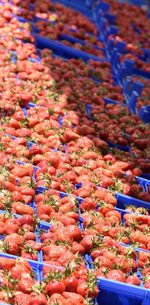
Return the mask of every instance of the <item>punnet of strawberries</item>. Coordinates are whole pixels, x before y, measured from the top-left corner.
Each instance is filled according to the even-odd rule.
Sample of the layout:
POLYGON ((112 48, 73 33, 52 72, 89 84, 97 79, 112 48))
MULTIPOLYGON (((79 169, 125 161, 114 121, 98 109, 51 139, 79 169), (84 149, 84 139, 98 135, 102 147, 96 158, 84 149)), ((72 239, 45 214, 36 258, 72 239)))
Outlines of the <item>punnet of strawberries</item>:
MULTIPOLYGON (((144 83, 144 88, 137 101, 135 114, 131 113, 125 99, 124 90, 114 77, 111 63, 108 59, 107 44, 102 39, 95 22, 74 8, 74 1, 70 1, 70 6, 65 5, 65 1, 35 0, 2 0, 0 4, 0 172, 0 304, 25 305, 96 305, 102 288, 107 293, 107 284, 115 283, 116 289, 128 291, 128 285, 137 286, 147 292, 150 287, 150 126, 141 121, 138 112, 140 108, 149 104, 149 80, 138 75, 131 74, 131 82, 138 81, 144 83)), ((143 48, 148 48, 149 21, 142 8, 125 4, 109 0, 110 12, 116 14, 115 24, 119 27, 118 35, 113 39, 127 42, 127 51, 120 59, 130 58, 135 60, 137 69, 145 69, 146 64, 143 60, 143 48), (129 19, 128 30, 131 35, 126 36, 126 28, 129 19), (121 8, 125 16, 123 21, 121 8)), ((78 3, 92 17, 96 1, 93 1, 93 9, 86 6, 85 0, 78 3)), ((150 67, 147 62, 147 72, 150 67)), ((101 17, 105 14, 100 11, 101 17)))

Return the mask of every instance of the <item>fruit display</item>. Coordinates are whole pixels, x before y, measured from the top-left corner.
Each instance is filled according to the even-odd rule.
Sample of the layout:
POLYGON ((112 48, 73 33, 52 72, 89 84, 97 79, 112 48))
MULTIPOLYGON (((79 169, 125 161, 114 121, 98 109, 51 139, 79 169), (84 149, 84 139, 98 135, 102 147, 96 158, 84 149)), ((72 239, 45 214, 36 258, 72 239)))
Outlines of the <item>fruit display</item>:
MULTIPOLYGON (((86 1, 68 4, 67 0, 58 1, 39 1, 2 0, 0 4, 0 81, 0 259, 0 304, 27 305, 67 305, 76 303, 82 305, 111 304, 111 292, 116 294, 115 305, 134 304, 135 294, 139 302, 146 300, 150 286, 150 150, 150 127, 140 119, 138 112, 131 113, 127 103, 124 89, 115 77, 108 54, 107 44, 101 35, 94 16, 96 2, 90 7, 86 1), (117 298, 120 292, 124 301, 117 298)), ((130 78, 131 82, 143 82, 145 88, 137 100, 137 110, 148 105, 149 97, 149 80, 131 73, 130 78)), ((108 1, 118 18, 116 22, 120 29, 119 36, 125 40, 124 24, 120 22, 120 4, 108 1)), ((132 14, 127 14, 128 4, 123 6, 126 17, 135 20, 139 9, 146 31, 149 22, 141 9, 133 6, 132 14)), ((147 49, 147 42, 139 21, 135 26, 140 28, 138 36, 134 39, 134 30, 131 38, 133 45, 138 43, 147 49)), ((100 11, 101 18, 106 17, 102 9, 100 11)), ((132 56, 132 50, 128 50, 128 54, 132 56)))

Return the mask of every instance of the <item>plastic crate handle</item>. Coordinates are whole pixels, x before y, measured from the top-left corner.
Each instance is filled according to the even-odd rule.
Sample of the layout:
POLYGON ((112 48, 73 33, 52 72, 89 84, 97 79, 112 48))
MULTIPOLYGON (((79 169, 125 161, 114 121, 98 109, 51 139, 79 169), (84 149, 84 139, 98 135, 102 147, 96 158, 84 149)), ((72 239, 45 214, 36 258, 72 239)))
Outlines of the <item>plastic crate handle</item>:
POLYGON ((127 75, 127 70, 124 64, 122 64, 119 69, 118 72, 118 76, 117 74, 118 81, 122 82, 120 83, 123 84, 124 80, 127 75))
POLYGON ((134 114, 136 113, 136 106, 138 98, 138 95, 136 91, 133 91, 129 102, 129 108, 131 113, 134 114))
POLYGON ((123 85, 123 93, 129 95, 131 95, 131 93, 132 87, 131 89, 132 85, 131 82, 129 78, 128 77, 123 85))
POLYGON ((111 60, 111 61, 113 68, 114 69, 118 71, 118 70, 120 67, 120 54, 118 53, 116 48, 115 47, 112 53, 111 60))

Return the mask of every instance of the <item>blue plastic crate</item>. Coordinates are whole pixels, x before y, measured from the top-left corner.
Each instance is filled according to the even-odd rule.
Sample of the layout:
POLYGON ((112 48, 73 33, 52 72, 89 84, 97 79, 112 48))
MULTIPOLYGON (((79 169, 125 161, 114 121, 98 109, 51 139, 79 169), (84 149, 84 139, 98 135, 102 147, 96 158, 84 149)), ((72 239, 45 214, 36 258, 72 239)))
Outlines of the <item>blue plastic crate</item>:
MULTIPOLYGON (((42 251, 37 251, 37 259, 36 261, 32 260, 30 260, 30 261, 38 263, 38 262, 41 263, 42 263, 43 259, 42 261, 42 251)), ((40 240, 38 232, 35 230, 34 232, 36 236, 36 242, 40 242, 40 240)), ((16 218, 16 219, 21 217, 24 215, 13 214, 14 218, 16 218)), ((0 239, 0 240, 4 240, 5 237, 9 235, 4 235, 2 236, 1 234, 0 239)), ((5 214, 5 211, 1 211, 0 209, 0 214, 5 214)), ((14 255, 14 257, 18 258, 19 257, 18 255, 14 255)), ((0 252, 5 255, 6 253, 0 252)))
POLYGON ((89 17, 87 18, 94 22, 94 20, 92 10, 91 10, 87 7, 83 5, 79 5, 81 4, 77 1, 77 2, 66 0, 62 0, 56 1, 58 0, 53 0, 54 4, 56 2, 58 2, 66 6, 78 11, 79 12, 87 17, 89 17))
MULTIPOLYGON (((71 35, 71 33, 78 33, 78 30, 74 30, 68 26, 65 27, 69 30, 70 30, 70 34, 66 34, 62 32, 59 36, 58 38, 58 42, 62 42, 60 41, 65 40, 73 44, 78 43, 81 45, 86 46, 87 42, 83 39, 82 41, 82 39, 71 35)), ((105 49, 104 47, 100 47, 95 44, 94 44, 91 42, 89 42, 88 45, 89 45, 93 48, 97 50, 103 51, 103 52, 105 56, 105 49)), ((34 23, 32 29, 34 34, 36 34, 40 35, 40 33, 37 28, 36 25, 36 23, 34 23)), ((43 20, 49 22, 47 19, 44 19, 36 17, 37 20, 43 20)), ((89 35, 91 38, 95 36, 89 33, 89 35)), ((55 23, 57 24, 57 22, 52 22, 52 24, 55 23)), ((73 46, 74 45, 70 46, 73 47, 73 46)), ((99 41, 101 41, 100 39, 99 41)))
MULTIPOLYGON (((85 111, 86 109, 86 113, 91 120, 92 120, 92 104, 86 104, 85 109, 86 107, 85 111)), ((108 98, 103 98, 103 99, 106 105, 107 104, 112 104, 114 105, 121 104, 117 101, 115 101, 108 98)))
MULTIPOLYGON (((132 75, 139 76, 144 77, 142 78, 150 79, 150 73, 143 69, 136 68, 136 65, 134 61, 129 59, 125 59, 125 60, 122 66, 123 67, 125 68, 124 74, 125 74, 124 76, 132 75)), ((124 54, 126 53, 125 48, 126 48, 126 44, 122 42, 119 42, 114 48, 113 43, 113 39, 109 41, 109 49, 113 50, 111 53, 111 61, 113 64, 113 69, 115 69, 116 62, 114 61, 118 61, 119 57, 119 52, 120 54, 124 54)), ((146 61, 142 58, 140 58, 146 66, 147 61, 146 61)), ((146 52, 144 56, 145 58, 146 56, 146 52)), ((119 65, 118 66, 118 68, 121 68, 119 65)))
MULTIPOLYGON (((131 212, 124 210, 129 207, 127 206, 133 205, 135 207, 143 207, 147 209, 149 213, 149 217, 150 215, 150 207, 148 205, 144 204, 143 205, 141 204, 137 205, 139 204, 135 201, 131 200, 131 201, 127 199, 122 195, 121 197, 121 194, 119 198, 117 198, 117 204, 114 210, 119 212, 121 216, 121 224, 124 224, 125 222, 123 216, 126 214, 136 214, 133 212, 131 212)), ((84 219, 82 216, 82 213, 80 209, 80 220, 82 224, 84 231, 84 227, 83 223, 84 219)), ((130 242, 129 245, 121 243, 119 243, 126 246, 130 246, 130 242)), ((143 248, 142 250, 136 247, 132 246, 133 247, 138 250, 141 250, 142 252, 143 248)), ((96 211, 97 211, 99 206, 97 204, 96 211)), ((143 251, 150 252, 149 250, 145 250, 143 251)), ((84 200, 83 198, 81 202, 84 200)), ((138 214, 136 215, 140 215, 142 214, 138 214)))
POLYGON ((115 197, 117 198, 117 205, 116 207, 120 209, 125 210, 128 206, 132 205, 136 207, 143 207, 149 210, 150 212, 150 204, 147 202, 140 200, 137 199, 130 196, 125 195, 117 193, 116 193, 115 197))
MULTIPOLYGON (((52 56, 57 57, 57 56, 60 57, 65 60, 73 58, 80 59, 87 63, 91 59, 95 61, 103 62, 107 62, 107 58, 103 58, 96 56, 90 54, 83 51, 78 50, 73 48, 74 47, 69 47, 62 44, 58 41, 53 41, 49 39, 36 35, 36 38, 37 48, 40 54, 41 49, 46 48, 48 48, 52 50, 53 52, 52 56)), ((99 80, 94 78, 93 78, 94 80, 99 82, 99 80)))
MULTIPOLYGON (((132 75, 130 71, 130 64, 128 67, 123 64, 123 65, 119 67, 115 67, 115 64, 113 64, 113 72, 116 78, 118 83, 122 86, 124 95, 125 97, 126 103, 128 106, 131 113, 137 113, 136 106, 139 95, 140 97, 144 86, 142 82, 134 81, 133 84, 128 76, 128 75, 132 75)), ((141 115, 142 120, 146 122, 146 119, 141 115)), ((145 108, 147 106, 144 106, 144 110, 145 108)))
MULTIPOLYGON (((131 152, 130 146, 128 145, 121 145, 116 143, 112 143, 112 142, 106 140, 105 142, 109 145, 110 148, 116 148, 123 151, 131 152)), ((89 118, 92 122, 93 119, 92 118, 92 105, 88 104, 86 104, 86 113, 89 118)), ((102 99, 104 100, 106 104, 113 104, 115 105, 120 104, 119 102, 106 98, 102 99)), ((123 104, 122 104, 120 105, 123 106, 127 106, 123 104)))
MULTIPOLYGON (((97 299, 98 304, 101 304, 101 302, 105 304, 110 305, 110 300, 111 298, 111 303, 115 305, 135 305, 133 304, 140 305, 149 305, 149 300, 150 293, 149 295, 149 290, 143 287, 143 282, 141 273, 139 268, 138 268, 136 273, 138 277, 141 281, 141 286, 137 286, 124 283, 107 279, 106 278, 98 277, 98 286, 100 290, 100 293, 97 299)), ((89 254, 87 258, 90 268, 91 269, 93 269, 93 261, 89 254)), ((141 251, 137 250, 137 254, 141 251)))
MULTIPOLYGON (((34 183, 35 181, 35 171, 39 168, 35 166, 34 165, 34 170, 31 178, 34 183)), ((27 163, 19 160, 16 160, 16 164, 17 163, 21 165, 25 165, 29 163, 27 163)), ((34 209, 35 209, 34 204, 33 202, 32 204, 34 209)), ((28 146, 28 141, 27 143, 27 148, 28 146)), ((19 178, 18 181, 19 183, 19 178)))
MULTIPOLYGON (((47 232, 52 226, 51 224, 43 221, 41 221, 38 226, 39 230, 44 231, 42 232, 47 232)), ((79 219, 78 226, 82 231, 84 230, 83 223, 84 222, 79 219)), ((85 254, 84 257, 85 263, 88 269, 89 269, 88 259, 87 261, 88 254, 85 254)), ((60 197, 61 198, 65 196, 67 196, 69 195, 61 192, 58 192, 60 197)), ((45 262, 43 262, 43 258, 42 251, 41 252, 41 259, 40 261, 44 263, 45 264, 46 264, 46 260, 45 262)), ((40 243, 41 239, 40 241, 40 237, 39 235, 39 240, 38 240, 40 243)), ((57 267, 57 263, 56 261, 56 265, 57 267)))
MULTIPOLYGON (((105 304, 108 305, 110 304, 110 297, 111 299, 111 303, 115 305, 149 305, 150 299, 150 295, 149 290, 143 287, 143 285, 141 273, 139 269, 136 271, 137 275, 141 280, 141 286, 137 287, 138 286, 123 283, 103 278, 98 278, 98 286, 101 292, 98 297, 98 304, 100 301, 100 305, 102 300, 105 300, 105 304)), ((92 259, 90 260, 91 264, 92 264, 92 259)), ((137 253, 141 252, 137 250, 137 253)))
POLYGON ((98 280, 98 286, 100 290, 100 293, 97 300, 98 304, 101 304, 110 305, 110 299, 112 305, 149 305, 150 303, 150 295, 148 290, 144 288, 122 283, 108 280, 106 279, 101 278, 99 279, 98 280))
MULTIPOLYGON (((41 281, 42 277, 42 263, 41 265, 38 263, 27 259, 27 260, 29 263, 35 275, 36 280, 41 281)), ((0 257, 2 257, 10 259, 15 259, 15 261, 18 257, 13 255, 5 254, 7 253, 3 254, 5 253, 0 253, 0 257)))
POLYGON ((64 45, 58 41, 53 41, 53 40, 42 37, 40 35, 34 34, 35 40, 36 38, 36 44, 39 49, 48 48, 52 50, 58 55, 69 58, 79 58, 85 61, 86 62, 90 60, 90 59, 101 62, 106 62, 106 60, 105 58, 101 58, 87 53, 86 52, 75 49, 73 47, 69 47, 64 45))
MULTIPOLYGON (((117 203, 116 208, 118 208, 122 210, 124 210, 127 206, 132 205, 136 207, 143 207, 148 209, 149 211, 150 209, 150 203, 149 203, 146 201, 120 193, 117 192, 117 190, 114 194, 117 200, 117 203)), ((136 177, 138 184, 139 184, 143 187, 143 191, 147 191, 148 186, 150 186, 150 181, 141 177, 136 177)), ((75 185, 75 189, 78 189, 82 187, 82 183, 79 183, 75 185)), ((81 203, 84 199, 80 197, 76 197, 79 199, 79 203, 81 203)), ((101 188, 103 187, 97 186, 97 188, 101 188)), ((80 214, 81 216, 81 212, 79 212, 80 214)))
MULTIPOLYGON (((114 192, 115 196, 116 197, 118 202, 122 199, 123 202, 124 200, 124 204, 126 201, 126 205, 133 205, 147 208, 148 209, 149 209, 150 203, 149 203, 146 201, 139 199, 137 199, 137 198, 126 195, 116 192, 114 192)), ((143 190, 144 192, 144 187, 143 190)))
MULTIPOLYGON (((59 38, 59 40, 66 40, 72 43, 78 43, 84 46, 86 46, 86 42, 85 41, 75 37, 67 34, 64 34, 62 33, 59 38)), ((104 52, 105 54, 105 49, 102 47, 98 47, 96 44, 90 43, 88 45, 90 44, 90 46, 98 50, 100 50, 104 52)), ((92 38, 92 35, 91 36, 92 38)))
POLYGON ((100 16, 97 21, 97 26, 99 30, 99 39, 103 41, 107 52, 108 59, 110 59, 109 51, 107 46, 108 42, 108 39, 110 35, 114 35, 116 36, 118 32, 118 27, 117 27, 114 25, 108 25, 108 23, 106 19, 100 15, 100 16))

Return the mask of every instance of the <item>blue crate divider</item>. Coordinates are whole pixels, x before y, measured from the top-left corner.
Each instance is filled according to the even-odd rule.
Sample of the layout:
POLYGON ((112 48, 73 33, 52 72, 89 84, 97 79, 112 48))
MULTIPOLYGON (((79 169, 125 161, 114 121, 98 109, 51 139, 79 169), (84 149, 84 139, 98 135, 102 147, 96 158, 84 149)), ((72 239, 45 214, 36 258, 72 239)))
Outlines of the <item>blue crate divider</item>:
MULTIPOLYGON (((59 36, 59 40, 61 43, 61 40, 66 40, 70 42, 76 44, 74 43, 78 43, 84 46, 86 46, 87 43, 85 41, 78 38, 76 38, 72 36, 66 34, 62 34, 59 36)), ((89 42, 88 45, 89 45, 93 48, 100 51, 103 51, 104 56, 107 55, 105 54, 106 52, 105 48, 99 47, 95 44, 89 42)))
POLYGON ((105 13, 104 16, 109 23, 109 24, 114 25, 115 25, 116 21, 116 18, 117 16, 108 12, 109 13, 105 13))
POLYGON ((91 8, 92 8, 94 4, 94 0, 84 0, 86 5, 91 8))
POLYGON ((123 86, 124 82, 125 82, 127 77, 133 74, 133 70, 134 62, 130 60, 126 60, 122 63, 120 63, 120 55, 118 51, 117 53, 117 49, 114 49, 111 55, 112 71, 113 75, 117 82, 120 86, 123 86))
POLYGON ((106 141, 106 142, 109 146, 111 148, 116 148, 122 151, 130 152, 130 147, 129 146, 125 146, 118 144, 113 143, 109 141, 106 141))
MULTIPOLYGON (((41 230, 46 231, 52 226, 50 224, 42 222, 41 221, 38 225, 38 229, 41 230)), ((39 253, 38 257, 38 261, 42 263, 43 263, 43 254, 42 249, 39 253)), ((37 234, 37 242, 41 243, 39 242, 41 242, 39 231, 37 234)))
MULTIPOLYGON (((37 186, 36 194, 44 193, 44 192, 48 190, 53 190, 51 189, 46 187, 40 186, 38 188, 37 186)), ((61 196, 59 197, 62 198, 66 196, 69 196, 69 194, 55 190, 57 192, 59 192, 57 193, 61 196)))
POLYGON ((138 96, 141 96, 144 85, 140 82, 137 81, 131 82, 130 78, 127 78, 126 82, 123 85, 123 91, 127 98, 127 104, 129 104, 130 103, 129 96, 132 96, 130 95, 134 92, 136 92, 138 96))
POLYGON ((130 97, 127 95, 125 96, 126 100, 129 105, 129 109, 132 114, 135 114, 136 112, 136 106, 139 95, 138 94, 136 91, 133 91, 131 97, 130 97))
POLYGON ((27 110, 28 108, 32 108, 36 107, 36 104, 35 104, 31 102, 29 102, 27 106, 27 110))
POLYGON ((61 116, 58 117, 58 122, 60 126, 63 126, 63 117, 61 116))
MULTIPOLYGON (((82 45, 86 45, 86 42, 85 41, 70 35, 66 34, 64 34, 62 33, 59 37, 60 40, 66 40, 72 43, 78 43, 82 45)), ((97 48, 95 49, 105 50, 101 48, 100 48, 95 45, 94 46, 91 42, 90 44, 91 46, 97 48)))
POLYGON ((24 107, 22 108, 25 118, 28 118, 28 115, 26 107, 24 107))
POLYGON ((106 2, 99 1, 98 3, 94 4, 93 3, 93 7, 94 13, 96 18, 100 18, 98 17, 109 12, 110 8, 110 4, 106 2))
POLYGON ((84 260, 85 260, 86 267, 88 270, 92 269, 92 267, 90 263, 90 258, 88 257, 90 257, 88 253, 87 252, 84 256, 84 260))
POLYGON ((36 38, 36 44, 39 49, 48 48, 52 50, 58 55, 64 56, 68 58, 80 58, 84 60, 86 62, 90 60, 90 59, 101 62, 106 62, 106 58, 102 58, 86 53, 86 52, 75 49, 73 47, 69 47, 64 45, 58 41, 53 41, 53 40, 42 37, 40 35, 34 34, 35 40, 36 38))

